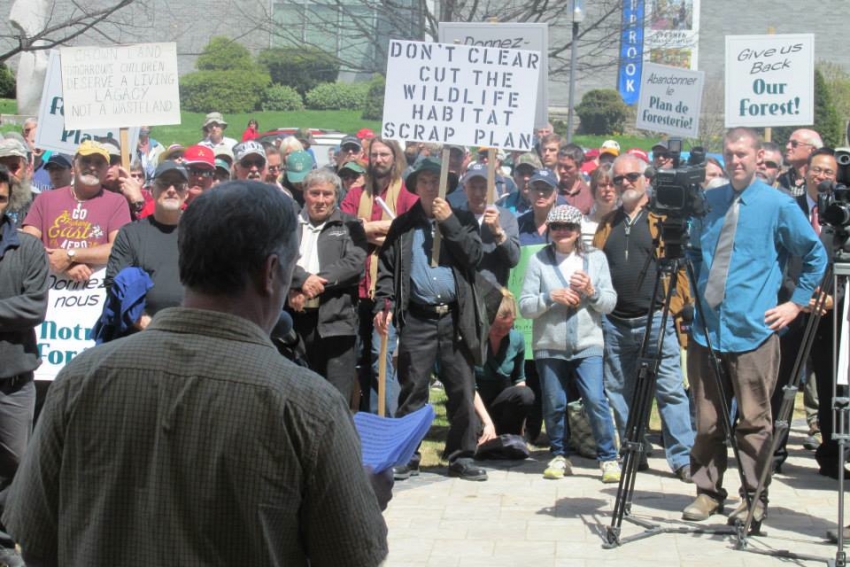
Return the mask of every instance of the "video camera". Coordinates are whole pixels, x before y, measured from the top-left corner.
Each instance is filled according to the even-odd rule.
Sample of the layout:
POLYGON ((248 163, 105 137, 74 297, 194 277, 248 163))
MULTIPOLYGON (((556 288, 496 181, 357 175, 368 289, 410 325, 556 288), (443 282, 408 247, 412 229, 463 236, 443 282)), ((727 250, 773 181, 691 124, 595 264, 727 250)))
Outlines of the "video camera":
POLYGON ((706 173, 705 164, 706 153, 704 148, 696 146, 692 149, 686 165, 680 166, 682 139, 668 139, 668 148, 673 160, 674 169, 655 170, 652 176, 653 196, 650 203, 650 210, 657 214, 680 219, 705 216, 707 212, 705 197, 701 185, 704 181, 706 173))
POLYGON ((817 203, 819 220, 820 224, 825 224, 831 226, 836 229, 844 229, 850 225, 850 189, 845 185, 841 183, 835 183, 829 180, 821 182, 818 186, 818 199, 817 203))

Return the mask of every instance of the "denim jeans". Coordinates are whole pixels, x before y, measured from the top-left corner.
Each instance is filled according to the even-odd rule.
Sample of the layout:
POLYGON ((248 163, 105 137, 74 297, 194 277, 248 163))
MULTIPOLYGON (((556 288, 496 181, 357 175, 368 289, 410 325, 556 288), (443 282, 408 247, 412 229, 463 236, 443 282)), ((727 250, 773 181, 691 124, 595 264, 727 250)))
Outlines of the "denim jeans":
MULTIPOLYGON (((360 320, 359 326, 358 355, 359 376, 361 395, 360 411, 378 414, 378 385, 381 336, 373 326, 372 301, 367 299, 361 299, 358 308, 360 320)), ((396 372, 392 360, 396 345, 396 329, 392 323, 388 328, 388 342, 386 374, 385 407, 387 417, 393 417, 398 407, 398 398, 400 389, 396 372)))
POLYGON ((597 448, 597 458, 600 462, 617 460, 617 453, 614 443, 614 430, 608 402, 604 392, 602 374, 602 357, 592 356, 583 359, 565 360, 548 358, 535 360, 541 383, 543 412, 547 432, 551 445, 550 449, 553 455, 567 455, 569 434, 567 415, 567 383, 570 378, 574 379, 585 405, 592 432, 597 448))
MULTIPOLYGON (((662 421, 662 431, 668 464, 673 471, 691 463, 689 454, 693 444, 695 435, 690 415, 690 404, 684 388, 680 362, 680 351, 672 318, 668 318, 661 349, 661 358, 656 379, 655 396, 662 421)), ((623 319, 608 315, 603 318, 603 331, 605 339, 605 389, 614 412, 616 423, 621 440, 625 440, 625 430, 635 392, 637 364, 646 327, 646 317, 623 319)), ((661 315, 659 311, 652 318, 650 340, 646 353, 649 358, 655 354, 661 322, 661 315)))

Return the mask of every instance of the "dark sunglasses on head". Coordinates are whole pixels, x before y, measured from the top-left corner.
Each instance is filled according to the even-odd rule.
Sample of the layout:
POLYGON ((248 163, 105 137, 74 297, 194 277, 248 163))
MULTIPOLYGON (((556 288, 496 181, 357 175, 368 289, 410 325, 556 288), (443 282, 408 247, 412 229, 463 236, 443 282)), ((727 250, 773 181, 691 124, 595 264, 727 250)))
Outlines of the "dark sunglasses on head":
POLYGON ((622 185, 627 178, 630 183, 635 183, 641 178, 643 174, 636 172, 632 172, 624 175, 613 176, 613 183, 616 185, 622 185))

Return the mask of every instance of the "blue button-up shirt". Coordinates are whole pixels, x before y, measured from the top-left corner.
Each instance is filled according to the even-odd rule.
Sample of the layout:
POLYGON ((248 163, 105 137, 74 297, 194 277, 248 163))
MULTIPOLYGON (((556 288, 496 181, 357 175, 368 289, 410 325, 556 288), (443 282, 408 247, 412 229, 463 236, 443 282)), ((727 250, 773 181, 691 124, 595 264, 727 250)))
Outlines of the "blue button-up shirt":
POLYGON ((455 302, 457 296, 455 286, 454 275, 450 267, 440 265, 434 269, 430 266, 433 244, 432 226, 434 227, 433 221, 429 228, 419 226, 414 230, 413 235, 411 266, 411 298, 414 302, 427 305, 455 302))
MULTIPOLYGON (((827 254, 818 237, 795 201, 790 197, 756 179, 741 194, 739 213, 723 302, 715 309, 708 308, 703 298, 710 270, 726 214, 732 203, 734 192, 730 184, 705 192, 710 210, 706 216, 691 222, 691 252, 697 280, 697 289, 712 347, 721 352, 743 352, 755 349, 773 333, 765 322, 765 312, 777 305, 777 297, 787 259, 792 255, 802 257, 803 268, 791 301, 802 306, 807 305, 827 266, 827 254)), ((703 346, 707 346, 698 314, 693 325, 693 339, 703 346)))

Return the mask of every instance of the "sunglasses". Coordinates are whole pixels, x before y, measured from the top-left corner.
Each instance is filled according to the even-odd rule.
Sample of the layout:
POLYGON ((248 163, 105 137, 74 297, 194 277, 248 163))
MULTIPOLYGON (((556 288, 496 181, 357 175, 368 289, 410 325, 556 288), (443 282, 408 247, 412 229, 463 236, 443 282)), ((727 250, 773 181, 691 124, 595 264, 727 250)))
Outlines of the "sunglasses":
POLYGON ((246 169, 250 169, 254 167, 258 169, 262 169, 265 165, 265 161, 260 159, 256 160, 243 160, 239 162, 241 166, 246 169))
POLYGON ((213 170, 202 169, 200 168, 189 167, 187 169, 188 173, 192 176, 204 177, 205 178, 212 177, 213 173, 213 170))
POLYGON ((788 144, 793 148, 796 148, 801 145, 809 146, 813 145, 808 143, 791 139, 793 140, 789 140, 788 144))
POLYGON ((622 183, 627 179, 631 184, 636 182, 644 175, 637 172, 632 172, 627 174, 623 175, 614 176, 612 180, 614 184, 618 186, 624 184, 622 183))
POLYGON ((772 169, 777 169, 780 167, 779 166, 776 162, 772 161, 763 161, 762 164, 764 167, 772 169))
POLYGON ((662 152, 657 152, 653 154, 653 155, 655 159, 663 160, 667 160, 671 158, 671 154, 670 153, 662 152))
POLYGON ((159 190, 165 191, 166 190, 173 186, 178 193, 186 192, 188 188, 188 183, 182 182, 175 182, 163 180, 154 180, 154 186, 159 190))
POLYGON ((579 225, 574 224, 562 223, 553 223, 548 226, 551 231, 570 231, 579 230, 579 225))

